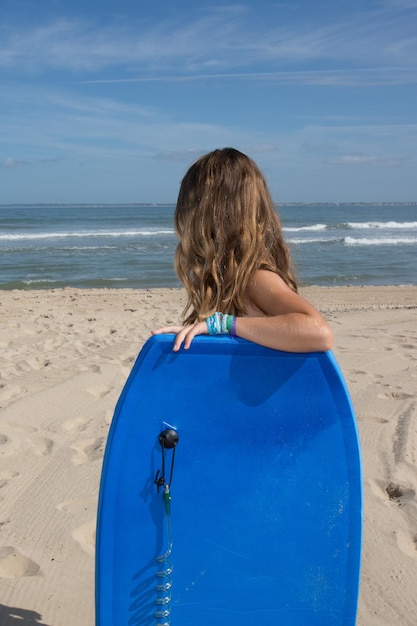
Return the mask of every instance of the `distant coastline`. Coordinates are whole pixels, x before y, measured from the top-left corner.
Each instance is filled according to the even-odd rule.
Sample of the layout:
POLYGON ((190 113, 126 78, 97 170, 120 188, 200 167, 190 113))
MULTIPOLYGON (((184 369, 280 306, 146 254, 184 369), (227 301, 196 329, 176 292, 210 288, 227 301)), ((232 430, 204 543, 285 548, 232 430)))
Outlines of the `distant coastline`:
POLYGON ((406 207, 413 206, 417 206, 417 201, 411 201, 409 202, 292 202, 274 203, 278 206, 290 207, 293 206, 309 206, 313 207, 324 206, 336 206, 341 207, 346 206, 353 207, 357 206, 360 207, 364 206, 369 207, 379 207, 402 206, 406 207))
MULTIPOLYGON (((37 208, 50 208, 54 207, 59 208, 70 208, 93 207, 91 208, 119 207, 123 208, 128 207, 175 207, 176 202, 159 202, 105 203, 64 203, 58 202, 56 203, 22 203, 0 204, 0 208, 24 208, 28 207, 37 208)), ((389 202, 296 202, 275 202, 275 206, 280 207, 290 207, 294 206, 307 207, 334 206, 341 207, 345 206, 352 207, 379 207, 402 206, 404 207, 417 206, 417 199, 416 201, 402 202, 397 201, 389 202)))

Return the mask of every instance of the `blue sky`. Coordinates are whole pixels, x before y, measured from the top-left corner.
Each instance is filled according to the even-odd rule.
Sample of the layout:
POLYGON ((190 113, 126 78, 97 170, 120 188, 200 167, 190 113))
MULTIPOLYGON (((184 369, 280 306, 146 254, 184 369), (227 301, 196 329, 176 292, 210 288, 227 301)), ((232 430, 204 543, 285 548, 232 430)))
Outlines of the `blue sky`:
POLYGON ((284 2, 199 3, 187 0, 70 0, 2 0, 0 8, 0 204, 46 202, 175 202, 181 178, 195 157, 216 147, 233 146, 249 154, 261 166, 276 202, 417 201, 417 0, 319 0, 284 2))

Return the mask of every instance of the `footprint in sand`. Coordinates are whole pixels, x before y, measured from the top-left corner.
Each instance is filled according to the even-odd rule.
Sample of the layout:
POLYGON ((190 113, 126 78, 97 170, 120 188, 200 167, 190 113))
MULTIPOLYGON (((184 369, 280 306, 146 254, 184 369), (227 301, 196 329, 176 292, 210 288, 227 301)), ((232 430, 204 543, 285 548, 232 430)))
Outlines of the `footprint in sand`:
POLYGON ((14 422, 8 422, 9 425, 14 428, 18 430, 22 431, 26 433, 33 433, 37 431, 37 428, 31 425, 26 424, 22 424, 14 422))
POLYGON ((410 487, 398 484, 398 483, 375 480, 370 480, 369 483, 371 489, 375 496, 387 503, 391 502, 401 506, 416 497, 416 491, 410 487))
POLYGON ((4 487, 10 480, 18 476, 19 476, 19 472, 10 470, 6 470, 2 472, 0 472, 0 488, 4 487))
POLYGON ((389 423, 389 420, 385 418, 382 418, 378 416, 379 417, 371 417, 372 421, 373 421, 378 424, 385 424, 389 423))
POLYGON ((94 519, 75 529, 72 534, 73 538, 77 541, 83 551, 92 556, 96 555, 95 554, 96 525, 96 520, 94 519))
POLYGON ((51 439, 40 437, 35 437, 31 439, 31 447, 33 447, 38 455, 43 456, 50 454, 53 448, 54 443, 51 439))
POLYGON ((15 439, 10 438, 6 435, 0 432, 0 447, 4 445, 4 451, 1 452, 5 456, 10 456, 14 454, 18 448, 22 446, 26 449, 33 449, 35 453, 41 456, 45 456, 51 453, 54 443, 51 439, 40 436, 30 436, 38 430, 31 426, 24 425, 10 422, 9 425, 16 430, 21 431, 27 435, 23 440, 19 434, 15 439))
POLYGON ((378 397, 382 399, 395 400, 401 400, 408 399, 413 397, 411 394, 400 392, 393 391, 393 392, 378 394, 378 397))
POLYGON ((354 375, 367 375, 367 372, 362 370, 354 369, 353 369, 349 371, 349 372, 354 375))
POLYGON ((29 558, 21 553, 15 548, 11 546, 0 547, 0 577, 7 578, 18 578, 28 576, 35 576, 39 574, 40 570, 39 565, 29 558))
POLYGON ((37 371, 43 369, 43 368, 48 366, 50 363, 49 359, 42 359, 35 357, 36 358, 31 358, 27 359, 26 364, 33 370, 37 371))
POLYGON ((393 531, 399 548, 403 553, 412 558, 417 558, 417 536, 411 537, 407 536, 403 531, 393 531))
POLYGON ((76 451, 76 454, 72 460, 74 465, 78 465, 102 459, 104 451, 104 447, 105 437, 97 437, 99 438, 84 440, 70 447, 76 451))
POLYGON ((8 436, 4 433, 0 433, 0 449, 2 457, 9 457, 14 455, 16 451, 19 447, 19 443, 18 440, 15 440, 8 436))
POLYGON ((81 432, 85 430, 91 420, 87 418, 78 417, 67 421, 62 424, 62 428, 66 431, 71 432, 81 432))
MULTIPOLYGON (((101 369, 100 365, 96 364, 80 364, 79 369, 80 371, 84 372, 88 372, 100 374, 101 373, 101 369)), ((84 358, 87 354, 85 350, 83 352, 80 348, 78 351, 79 355, 84 358)))
POLYGON ((132 367, 135 360, 135 355, 130 354, 126 356, 121 356, 119 359, 120 364, 124 367, 129 369, 129 371, 132 367))
POLYGON ((97 387, 91 388, 87 388, 86 391, 91 394, 95 397, 98 398, 102 398, 109 394, 112 390, 112 388, 107 387, 103 386, 99 386, 97 387))
POLYGON ((413 489, 401 486, 401 485, 390 482, 385 488, 385 490, 390 500, 396 502, 400 507, 405 501, 411 500, 415 497, 416 493, 413 489))
POLYGON ((19 386, 13 385, 8 385, 6 384, 0 388, 0 400, 1 402, 5 402, 10 400, 22 394, 22 390, 19 386))

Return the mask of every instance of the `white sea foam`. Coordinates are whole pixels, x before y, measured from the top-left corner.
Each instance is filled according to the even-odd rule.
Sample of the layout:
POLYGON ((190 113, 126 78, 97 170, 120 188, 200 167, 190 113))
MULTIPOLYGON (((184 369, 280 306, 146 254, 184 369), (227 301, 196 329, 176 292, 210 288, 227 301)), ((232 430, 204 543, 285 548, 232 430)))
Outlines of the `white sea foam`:
POLYGON ((115 238, 118 237, 142 237, 166 235, 170 235, 176 232, 172 229, 140 229, 136 230, 106 231, 103 230, 89 231, 73 231, 51 232, 25 233, 0 233, 0 240, 18 241, 29 240, 60 239, 71 238, 82 238, 105 237, 115 238))
POLYGON ((286 232, 293 232, 310 231, 314 232, 315 231, 321 231, 326 229, 328 225, 319 223, 312 225, 308 226, 296 227, 283 227, 283 231, 286 232))
POLYGON ((365 237, 363 238, 345 237, 343 242, 347 245, 352 246, 366 246, 401 245, 408 245, 417 244, 417 237, 401 237, 369 238, 365 237))
POLYGON ((327 244, 334 242, 339 242, 340 240, 341 239, 329 238, 288 238, 287 240, 289 244, 297 245, 308 244, 326 243, 327 244))
POLYGON ((352 229, 405 229, 409 230, 413 229, 417 229, 417 221, 407 222, 398 222, 394 221, 380 222, 374 222, 348 222, 347 226, 352 229))
POLYGON ((58 280, 48 279, 44 278, 46 279, 23 279, 21 282, 26 285, 43 284, 50 284, 59 282, 58 280))

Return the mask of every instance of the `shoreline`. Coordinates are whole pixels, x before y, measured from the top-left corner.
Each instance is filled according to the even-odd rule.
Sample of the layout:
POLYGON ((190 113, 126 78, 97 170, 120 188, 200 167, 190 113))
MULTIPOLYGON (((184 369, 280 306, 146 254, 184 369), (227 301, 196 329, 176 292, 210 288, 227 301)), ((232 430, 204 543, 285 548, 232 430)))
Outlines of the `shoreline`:
MULTIPOLYGON (((299 284, 299 291, 307 297, 312 294, 333 295, 337 295, 341 298, 348 293, 357 292, 367 300, 377 297, 383 305, 386 297, 390 298, 390 291, 398 292, 402 297, 408 297, 406 292, 410 291, 410 296, 417 295, 417 283, 413 284, 361 285, 350 284, 344 285, 299 284), (370 294, 364 293, 370 289, 370 294)), ((126 287, 85 287, 67 286, 36 288, 25 288, 3 289, 0 285, 0 295, 12 294, 16 295, 33 294, 53 294, 69 292, 80 293, 88 293, 91 295, 102 293, 114 294, 121 293, 137 293, 150 292, 154 293, 167 292, 179 293, 184 291, 183 286, 126 287)))
MULTIPOLYGON (((1 582, 0 623, 12 623, 19 615, 24 623, 38 623, 47 626, 94 626, 94 551, 96 506, 104 447, 115 405, 139 350, 154 328, 178 321, 186 299, 182 288, 130 289, 64 289, 3 291, 0 300, 0 485, 0 576, 1 582)), ((417 599, 414 588, 417 575, 417 433, 415 428, 417 385, 417 285, 408 286, 338 287, 300 287, 300 293, 314 304, 328 320, 335 335, 334 353, 344 375, 355 408, 362 449, 364 495, 364 535, 361 586, 357 626, 414 626, 417 620, 417 599)))

